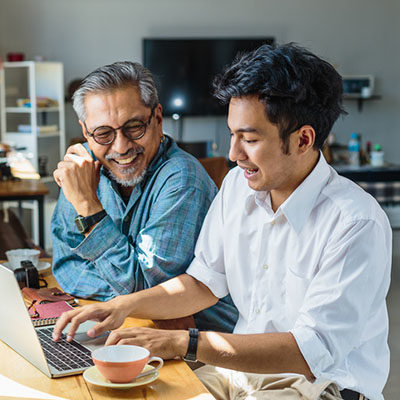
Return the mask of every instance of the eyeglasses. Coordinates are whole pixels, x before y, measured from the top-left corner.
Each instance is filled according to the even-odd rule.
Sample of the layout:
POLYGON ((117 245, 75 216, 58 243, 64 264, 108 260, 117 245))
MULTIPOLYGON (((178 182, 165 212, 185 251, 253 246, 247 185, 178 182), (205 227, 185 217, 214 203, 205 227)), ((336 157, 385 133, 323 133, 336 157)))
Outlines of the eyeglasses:
POLYGON ((129 120, 120 127, 114 129, 114 128, 107 126, 101 126, 96 128, 93 132, 89 132, 86 125, 85 120, 83 123, 85 127, 87 134, 95 140, 95 142, 101 145, 108 145, 112 143, 115 139, 118 130, 121 130, 122 134, 126 137, 131 140, 137 140, 141 138, 145 135, 147 128, 150 124, 154 113, 154 108, 152 108, 150 116, 147 122, 139 121, 141 120, 133 119, 129 120))

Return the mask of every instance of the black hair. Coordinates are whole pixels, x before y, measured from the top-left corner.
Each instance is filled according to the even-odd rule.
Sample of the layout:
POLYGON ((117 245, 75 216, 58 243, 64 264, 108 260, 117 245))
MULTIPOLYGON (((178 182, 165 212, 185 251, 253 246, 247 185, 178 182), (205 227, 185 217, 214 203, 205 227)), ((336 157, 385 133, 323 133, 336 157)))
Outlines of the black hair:
POLYGON ((283 45, 264 45, 253 51, 246 53, 238 54, 232 64, 216 77, 213 83, 214 96, 224 104, 228 104, 232 97, 255 95, 265 104, 266 115, 271 123, 276 124, 279 130, 285 153, 288 153, 289 135, 304 125, 311 125, 316 133, 314 148, 322 149, 334 123, 341 114, 347 114, 342 107, 342 98, 343 88, 342 79, 331 64, 323 60, 304 48, 294 44, 290 43, 283 45))

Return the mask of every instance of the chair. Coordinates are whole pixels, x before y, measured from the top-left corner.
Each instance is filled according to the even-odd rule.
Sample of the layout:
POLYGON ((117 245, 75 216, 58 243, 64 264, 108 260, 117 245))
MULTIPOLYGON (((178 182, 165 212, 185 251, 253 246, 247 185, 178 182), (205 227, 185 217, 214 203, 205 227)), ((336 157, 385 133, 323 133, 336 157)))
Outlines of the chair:
POLYGON ((223 180, 225 176, 229 170, 226 158, 224 157, 212 157, 208 158, 200 158, 199 160, 202 165, 211 178, 219 189, 220 189, 223 180))

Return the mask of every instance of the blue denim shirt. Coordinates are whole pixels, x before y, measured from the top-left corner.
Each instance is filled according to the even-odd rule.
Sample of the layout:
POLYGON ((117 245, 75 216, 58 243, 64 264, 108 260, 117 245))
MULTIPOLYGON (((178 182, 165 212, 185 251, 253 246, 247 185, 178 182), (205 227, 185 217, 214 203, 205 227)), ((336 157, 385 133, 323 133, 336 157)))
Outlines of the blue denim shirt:
MULTIPOLYGON (((123 200, 114 181, 110 180, 102 166, 97 195, 107 214, 86 237, 78 232, 73 221, 77 213, 61 191, 51 224, 53 244, 53 274, 62 288, 75 296, 105 301, 118 295, 130 293, 151 287, 185 272, 194 256, 194 247, 204 218, 217 190, 212 181, 196 159, 180 149, 171 138, 166 137, 148 168, 146 175, 142 182, 134 187, 127 204, 123 200)), ((237 319, 237 312, 230 297, 221 300, 214 306, 195 315, 196 325, 201 329, 232 331, 237 319)))

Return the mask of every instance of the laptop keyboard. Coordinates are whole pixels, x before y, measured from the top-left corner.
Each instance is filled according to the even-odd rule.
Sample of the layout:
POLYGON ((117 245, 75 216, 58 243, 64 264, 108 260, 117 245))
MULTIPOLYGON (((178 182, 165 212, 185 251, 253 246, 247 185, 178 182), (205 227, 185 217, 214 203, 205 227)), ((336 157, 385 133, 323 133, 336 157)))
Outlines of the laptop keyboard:
POLYGON ((93 362, 91 356, 91 351, 75 341, 69 342, 65 341, 65 335, 63 334, 61 339, 57 342, 52 341, 52 328, 44 328, 36 331, 43 349, 46 358, 49 364, 60 371, 64 371, 74 369, 87 368, 93 365, 93 362))

